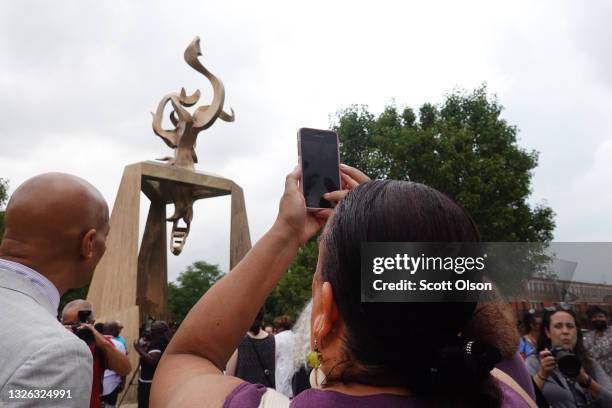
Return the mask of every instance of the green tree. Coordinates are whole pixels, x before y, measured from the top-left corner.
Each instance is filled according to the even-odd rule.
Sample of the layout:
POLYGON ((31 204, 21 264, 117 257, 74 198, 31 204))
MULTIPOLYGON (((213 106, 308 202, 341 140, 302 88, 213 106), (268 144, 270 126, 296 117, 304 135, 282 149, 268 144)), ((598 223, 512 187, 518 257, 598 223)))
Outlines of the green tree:
POLYGON ((8 198, 8 180, 0 178, 0 241, 1 243, 4 232, 4 206, 8 198))
POLYGON ((364 107, 353 106, 338 113, 333 129, 338 132, 343 144, 341 152, 343 162, 361 169, 374 179, 410 180, 426 184, 447 194, 461 204, 472 216, 478 225, 484 241, 499 242, 550 242, 554 228, 554 213, 551 208, 542 204, 531 207, 527 201, 531 191, 531 180, 538 161, 538 152, 521 149, 517 143, 518 129, 501 118, 502 107, 495 97, 488 97, 485 85, 470 92, 456 91, 448 95, 440 107, 427 103, 421 106, 418 116, 410 107, 399 111, 395 105, 389 105, 377 118, 364 107))
POLYGON ((180 273, 176 281, 168 283, 168 305, 172 320, 180 324, 189 311, 206 291, 223 276, 223 272, 219 269, 218 265, 213 265, 203 261, 196 261, 184 271, 180 273))
POLYGON ((316 266, 318 254, 318 249, 315 236, 300 248, 296 257, 279 283, 267 300, 265 307, 265 321, 270 322, 274 317, 285 314, 290 316, 295 320, 300 313, 306 302, 311 296, 311 285, 312 279, 316 266))
MULTIPOLYGON (((553 209, 541 203, 531 207, 527 201, 531 191, 531 180, 538 161, 538 152, 523 150, 517 143, 518 129, 501 118, 503 108, 495 97, 489 97, 484 85, 470 92, 456 91, 449 94, 440 106, 425 102, 417 111, 408 107, 400 110, 394 105, 389 106, 377 117, 364 106, 352 106, 338 112, 331 127, 337 132, 342 143, 341 158, 343 162, 360 169, 374 179, 411 180, 429 185, 447 194, 458 202, 472 215, 480 230, 484 242, 541 242, 545 244, 552 240, 555 225, 553 209)), ((288 313, 294 315, 310 296, 310 281, 316 266, 317 250, 315 241, 310 241, 303 247, 267 303, 272 314, 288 313)), ((540 253, 534 253, 527 263, 531 271, 536 271, 539 264, 545 262, 540 253)))

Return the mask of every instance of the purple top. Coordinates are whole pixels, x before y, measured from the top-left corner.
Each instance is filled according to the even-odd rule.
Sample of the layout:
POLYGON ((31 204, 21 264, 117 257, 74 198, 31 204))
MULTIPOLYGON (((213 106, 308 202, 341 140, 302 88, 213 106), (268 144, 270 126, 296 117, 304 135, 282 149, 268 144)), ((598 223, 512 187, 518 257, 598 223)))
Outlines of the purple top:
MULTIPOLYGON (((310 389, 301 393, 292 400, 288 406, 292 408, 318 407, 323 408, 331 407, 338 408, 366 408, 395 407, 418 408, 430 406, 428 402, 413 396, 402 396, 387 394, 378 394, 366 396, 353 396, 329 390, 310 389)), ((256 385, 244 382, 237 387, 227 396, 223 408, 256 408, 267 389, 264 385, 256 385)), ((506 385, 498 382, 502 395, 501 408, 528 408, 528 406, 519 395, 506 385)))
POLYGON ((535 402, 536 398, 533 383, 523 359, 518 352, 510 359, 505 359, 496 365, 496 368, 504 372, 514 379, 526 392, 535 402))

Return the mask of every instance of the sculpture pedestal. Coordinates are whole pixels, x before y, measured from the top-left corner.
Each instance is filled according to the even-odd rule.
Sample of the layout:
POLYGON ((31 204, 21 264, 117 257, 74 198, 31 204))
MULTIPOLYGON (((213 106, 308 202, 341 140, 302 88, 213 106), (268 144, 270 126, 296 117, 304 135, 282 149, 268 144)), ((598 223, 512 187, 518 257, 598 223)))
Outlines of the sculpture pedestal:
MULTIPOLYGON (((106 244, 107 248, 95 271, 88 293, 87 300, 92 303, 97 321, 120 320, 124 326, 122 334, 130 348, 134 340, 138 339, 140 327, 145 323, 148 316, 153 316, 157 319, 168 320, 167 301, 167 256, 169 249, 166 230, 166 205, 172 204, 171 192, 174 186, 191 186, 195 200, 227 195, 231 195, 230 270, 238 263, 251 247, 246 211, 242 189, 231 180, 208 174, 184 169, 150 161, 131 164, 125 168, 110 220, 110 231, 106 244), (141 191, 150 199, 150 207, 140 249, 138 252, 139 230, 139 216, 141 191)), ((138 369, 138 354, 132 350, 129 355, 133 368, 138 369)), ((133 401, 137 384, 135 380, 125 401, 133 401)))

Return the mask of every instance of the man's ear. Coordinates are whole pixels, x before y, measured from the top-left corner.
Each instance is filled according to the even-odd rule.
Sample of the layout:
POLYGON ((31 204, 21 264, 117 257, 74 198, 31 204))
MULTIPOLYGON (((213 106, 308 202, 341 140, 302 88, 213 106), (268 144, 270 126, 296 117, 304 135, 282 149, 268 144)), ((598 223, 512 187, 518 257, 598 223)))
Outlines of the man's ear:
POLYGON ((84 236, 81 242, 81 256, 86 259, 88 259, 92 257, 94 253, 94 248, 95 240, 97 232, 96 229, 90 229, 84 236))
POLYGON ((328 282, 324 282, 321 288, 321 312, 315 319, 313 330, 315 338, 322 338, 329 334, 332 330, 339 316, 337 305, 335 303, 333 294, 332 285, 328 282))

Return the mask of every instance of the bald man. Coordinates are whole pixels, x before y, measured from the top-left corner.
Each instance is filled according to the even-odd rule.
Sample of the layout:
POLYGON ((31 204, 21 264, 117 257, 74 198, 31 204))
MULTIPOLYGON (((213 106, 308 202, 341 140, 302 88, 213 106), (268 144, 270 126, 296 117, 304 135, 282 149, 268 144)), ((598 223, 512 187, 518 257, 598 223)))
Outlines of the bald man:
POLYGON ((105 241, 109 230, 108 207, 102 196, 91 184, 77 177, 59 173, 47 173, 27 180, 11 196, 5 212, 5 231, 0 249, 0 406, 16 404, 21 407, 59 406, 66 407, 89 407, 92 382, 92 355, 85 342, 63 327, 56 319, 60 298, 68 289, 82 287, 90 281, 96 266, 105 251, 105 241))
POLYGON ((102 407, 102 401, 101 396, 103 392, 102 388, 105 369, 112 370, 120 376, 127 376, 131 370, 131 365, 124 351, 118 349, 112 341, 96 330, 92 326, 95 321, 94 309, 90 302, 82 299, 76 299, 66 304, 62 311, 62 323, 69 327, 80 326, 81 329, 91 331, 93 340, 89 346, 93 359, 93 376, 90 408, 102 407), (86 311, 90 313, 87 322, 79 324, 79 311, 86 311))

